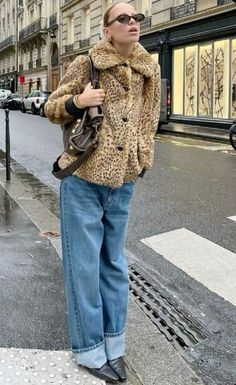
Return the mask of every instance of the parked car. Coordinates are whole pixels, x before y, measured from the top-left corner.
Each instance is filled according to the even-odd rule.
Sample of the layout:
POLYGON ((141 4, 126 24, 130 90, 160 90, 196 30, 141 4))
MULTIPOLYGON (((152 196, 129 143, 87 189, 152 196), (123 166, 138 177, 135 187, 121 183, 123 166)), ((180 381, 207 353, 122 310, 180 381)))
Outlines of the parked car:
POLYGON ((20 104, 20 108, 21 112, 25 112, 24 113, 26 112, 24 105, 24 103, 25 99, 29 96, 29 92, 28 94, 24 94, 26 95, 21 99, 20 104))
POLYGON ((4 109, 8 108, 10 110, 19 110, 20 108, 21 103, 22 99, 20 95, 16 93, 11 93, 13 94, 8 95, 6 99, 2 102, 2 106, 4 109))
POLYGON ((168 79, 161 79, 161 105, 159 121, 157 130, 159 130, 162 124, 168 124, 170 116, 170 109, 171 105, 170 94, 170 88, 168 79))
POLYGON ((45 114, 44 107, 48 99, 48 98, 44 100, 41 104, 39 109, 39 113, 41 117, 45 117, 46 115, 45 114))
POLYGON ((6 89, 0 89, 0 107, 4 106, 3 105, 3 103, 6 99, 8 95, 9 96, 11 93, 11 91, 6 89))
POLYGON ((39 113, 40 107, 42 103, 46 100, 51 93, 52 92, 46 91, 34 90, 24 98, 22 103, 21 110, 23 112, 30 111, 34 114, 35 114, 39 113))

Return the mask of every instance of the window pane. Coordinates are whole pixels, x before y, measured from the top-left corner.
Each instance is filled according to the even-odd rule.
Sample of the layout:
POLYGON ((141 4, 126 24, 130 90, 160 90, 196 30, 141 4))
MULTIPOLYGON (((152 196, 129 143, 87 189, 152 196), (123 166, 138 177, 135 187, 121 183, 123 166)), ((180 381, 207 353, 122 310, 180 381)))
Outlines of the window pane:
POLYGON ((215 42, 214 47, 214 105, 213 116, 219 118, 228 118, 229 110, 229 60, 228 62, 229 54, 229 40, 225 40, 221 41, 215 42))
POLYGON ((183 89, 184 91, 183 83, 184 79, 183 78, 184 62, 183 64, 184 56, 184 49, 175 49, 173 53, 174 57, 173 61, 174 65, 173 76, 173 113, 176 114, 183 114, 183 89))
POLYGON ((232 41, 232 88, 231 95, 232 100, 231 109, 231 118, 236 118, 236 39, 235 39, 233 40, 232 41))
POLYGON ((157 63, 159 62, 159 54, 157 53, 151 53, 151 56, 154 62, 157 63))
POLYGON ((212 114, 212 98, 213 72, 212 65, 213 67, 212 58, 212 45, 200 46, 200 59, 199 65, 200 69, 200 73, 199 96, 199 115, 203 115, 208 116, 212 114))
POLYGON ((189 46, 191 47, 186 47, 185 52, 185 115, 191 115, 189 116, 197 115, 197 46, 189 46))

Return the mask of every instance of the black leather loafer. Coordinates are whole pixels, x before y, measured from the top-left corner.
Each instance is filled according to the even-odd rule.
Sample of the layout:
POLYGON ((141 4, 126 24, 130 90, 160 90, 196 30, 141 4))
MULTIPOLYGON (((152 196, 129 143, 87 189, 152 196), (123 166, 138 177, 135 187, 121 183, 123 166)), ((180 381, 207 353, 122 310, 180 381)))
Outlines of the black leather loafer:
POLYGON ((119 379, 118 375, 116 374, 108 364, 107 361, 102 367, 98 369, 96 368, 88 368, 88 370, 91 374, 100 379, 106 381, 113 383, 116 383, 119 379))
POLYGON ((108 360, 108 363, 111 368, 118 376, 121 381, 125 381, 127 378, 127 376, 124 362, 122 357, 119 357, 119 358, 112 360, 108 360))

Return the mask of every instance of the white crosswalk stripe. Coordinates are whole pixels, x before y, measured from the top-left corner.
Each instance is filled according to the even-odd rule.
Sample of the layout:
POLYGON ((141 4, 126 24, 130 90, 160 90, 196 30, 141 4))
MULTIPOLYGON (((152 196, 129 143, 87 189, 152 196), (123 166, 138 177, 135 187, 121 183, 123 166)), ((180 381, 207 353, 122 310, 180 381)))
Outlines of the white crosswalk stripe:
POLYGON ((188 230, 183 228, 146 238, 141 240, 145 244, 196 280, 203 284, 208 289, 236 305, 236 254, 188 230))
POLYGON ((236 216, 232 216, 228 217, 228 219, 230 219, 236 222, 236 216))

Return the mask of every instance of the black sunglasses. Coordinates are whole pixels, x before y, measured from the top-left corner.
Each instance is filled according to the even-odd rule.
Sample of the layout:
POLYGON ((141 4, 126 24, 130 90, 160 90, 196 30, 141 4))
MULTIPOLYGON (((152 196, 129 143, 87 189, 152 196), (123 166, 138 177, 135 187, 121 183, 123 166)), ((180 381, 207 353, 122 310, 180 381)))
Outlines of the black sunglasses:
POLYGON ((112 24, 117 21, 122 24, 129 24, 130 20, 133 19, 136 23, 140 23, 141 22, 145 19, 145 15, 141 13, 138 13, 131 16, 126 14, 122 14, 120 15, 114 19, 107 23, 105 27, 107 27, 111 25, 112 24))

